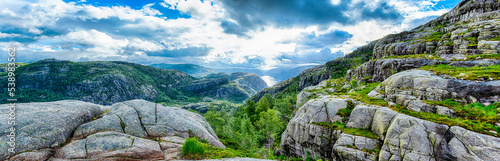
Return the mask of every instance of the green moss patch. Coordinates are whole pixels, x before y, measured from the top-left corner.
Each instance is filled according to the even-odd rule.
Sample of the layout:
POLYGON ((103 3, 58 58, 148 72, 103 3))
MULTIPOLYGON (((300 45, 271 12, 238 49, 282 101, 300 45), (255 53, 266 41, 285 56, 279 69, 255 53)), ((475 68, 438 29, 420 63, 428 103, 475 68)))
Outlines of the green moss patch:
POLYGON ((467 60, 485 59, 500 59, 500 54, 479 54, 477 55, 471 55, 467 56, 467 60))
POLYGON ((445 65, 441 64, 442 65, 424 66, 419 69, 432 71, 437 75, 441 75, 443 74, 460 79, 471 80, 477 80, 480 78, 485 78, 486 81, 490 78, 491 78, 495 80, 500 79, 500 65, 494 65, 483 67, 454 67, 449 65, 445 65))
POLYGON ((399 105, 393 106, 389 106, 386 100, 369 97, 367 95, 370 91, 376 88, 380 83, 371 83, 367 84, 363 84, 367 86, 363 89, 352 93, 336 93, 333 95, 349 95, 349 97, 361 102, 368 104, 388 107, 393 110, 397 112, 422 119, 437 123, 445 124, 451 126, 458 126, 463 127, 469 130, 484 134, 496 136, 500 136, 500 129, 492 124, 495 119, 498 120, 498 116, 493 116, 494 112, 499 112, 498 109, 500 107, 500 103, 496 103, 485 107, 479 104, 463 105, 457 102, 449 100, 447 101, 436 102, 426 101, 431 103, 430 104, 456 108, 457 115, 464 117, 454 117, 443 115, 433 114, 435 113, 417 112, 408 110, 404 107, 399 105), (496 135, 489 131, 495 131, 498 133, 496 135))
MULTIPOLYGON (((402 55, 388 56, 381 58, 384 59, 388 59, 392 58, 397 59, 416 59, 421 58, 437 60, 443 60, 442 58, 434 54, 415 54, 411 55, 402 55)), ((375 59, 375 61, 377 60, 379 59, 375 59)))
POLYGON ((345 124, 343 124, 338 121, 333 123, 321 122, 316 122, 312 123, 312 124, 320 126, 327 128, 336 130, 340 130, 344 133, 350 134, 352 135, 361 136, 374 139, 378 139, 378 136, 370 130, 366 129, 352 128, 347 128, 346 129, 345 124))
POLYGON ((495 38, 491 39, 488 40, 491 41, 500 41, 500 35, 495 38))
POLYGON ((431 35, 426 37, 420 38, 424 40, 424 42, 436 42, 441 41, 442 36, 443 38, 444 33, 440 32, 435 32, 431 33, 431 35))
POLYGON ((438 101, 431 101, 427 100, 425 101, 427 104, 436 105, 447 107, 452 109, 455 110, 455 114, 459 117, 463 118, 492 124, 498 121, 500 118, 497 114, 498 112, 498 108, 500 108, 500 103, 496 103, 486 106, 484 106, 479 103, 475 103, 467 105, 463 105, 453 100, 448 99, 450 100, 438 101))

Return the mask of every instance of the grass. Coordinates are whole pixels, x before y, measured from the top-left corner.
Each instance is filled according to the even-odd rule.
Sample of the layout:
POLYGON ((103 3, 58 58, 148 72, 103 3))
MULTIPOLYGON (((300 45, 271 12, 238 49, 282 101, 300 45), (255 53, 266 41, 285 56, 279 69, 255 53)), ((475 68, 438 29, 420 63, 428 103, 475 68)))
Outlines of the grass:
POLYGON ((478 43, 477 38, 475 37, 470 37, 463 39, 468 41, 469 41, 468 47, 469 46, 477 47, 478 43))
POLYGON ((441 41, 441 39, 444 34, 445 33, 438 32, 435 32, 431 33, 431 35, 426 37, 420 38, 424 40, 424 42, 436 42, 441 41))
POLYGON ((347 128, 346 129, 345 124, 343 124, 338 121, 337 121, 332 124, 333 123, 321 122, 313 122, 312 124, 320 126, 331 129, 340 130, 344 133, 350 134, 352 135, 361 136, 374 139, 378 139, 378 136, 370 130, 366 129, 352 128, 347 128))
POLYGON ((480 78, 486 78, 486 80, 489 78, 496 80, 500 79, 500 65, 494 65, 483 67, 455 67, 448 65, 440 64, 442 65, 424 66, 419 69, 423 70, 427 70, 432 71, 437 75, 440 75, 445 74, 459 79, 472 80, 477 80, 480 78))
POLYGON ((233 158, 239 157, 246 158, 262 158, 262 157, 246 149, 237 146, 237 143, 230 141, 228 142, 227 138, 221 140, 227 147, 224 149, 210 145, 206 140, 199 141, 199 139, 195 137, 187 138, 181 150, 181 153, 184 159, 197 159, 195 160, 204 159, 210 159, 233 158))
POLYGON ((500 136, 500 129, 496 128, 491 124, 474 120, 472 120, 441 115, 430 113, 422 112, 418 112, 407 110, 405 107, 397 105, 398 106, 394 106, 390 107, 392 109, 400 113, 401 113, 419 118, 433 122, 445 124, 449 126, 459 126, 469 130, 481 133, 495 136, 495 134, 490 132, 488 132, 492 130, 497 132, 496 136, 500 136))
POLYGON ((448 100, 440 101, 431 101, 427 100, 425 101, 427 104, 436 105, 447 107, 451 108, 451 109, 455 110, 455 114, 459 117, 472 120, 476 120, 481 122, 490 123, 494 123, 500 119, 500 117, 497 115, 498 111, 497 109, 500 108, 500 103, 496 103, 486 106, 484 106, 479 103, 475 103, 467 105, 463 105, 453 100, 449 99, 448 100))
POLYGON ((495 38, 491 39, 488 40, 491 41, 500 41, 500 35, 495 38))
POLYGON ((204 157, 205 151, 205 147, 199 142, 197 138, 191 137, 193 138, 190 138, 186 139, 181 150, 181 153, 184 158, 191 159, 203 159, 204 157))
POLYGON ((485 59, 500 59, 500 54, 478 54, 476 55, 469 55, 467 56, 467 60, 485 59))
POLYGON ((380 141, 379 143, 377 143, 375 148, 370 150, 366 149, 359 149, 354 145, 344 145, 344 146, 349 148, 356 149, 372 154, 374 154, 378 156, 379 153, 382 145, 381 145, 380 141))
POLYGON ((349 117, 354 108, 354 106, 352 102, 353 101, 347 100, 347 108, 339 109, 337 113, 337 115, 341 116, 342 117, 349 117))
POLYGON ((234 158, 238 157, 247 158, 263 158, 260 156, 247 150, 241 149, 236 149, 230 148, 228 147, 224 149, 212 146, 208 144, 204 143, 203 142, 203 146, 204 146, 206 150, 206 155, 205 153, 206 158, 214 159, 229 158, 234 158))
MULTIPOLYGON (((392 58, 397 59, 415 59, 422 58, 429 59, 440 60, 444 60, 441 57, 437 56, 434 54, 415 54, 411 55, 403 55, 387 56, 380 59, 388 59, 392 58)), ((379 59, 375 59, 374 61, 378 60, 379 59)))
MULTIPOLYGON (((369 97, 367 95, 370 91, 376 88, 380 83, 381 82, 376 83, 363 84, 367 87, 357 91, 353 93, 335 93, 335 95, 348 95, 352 98, 358 101, 368 104, 388 107, 396 112, 404 114, 426 120, 437 123, 445 124, 449 126, 459 126, 469 130, 484 134, 496 136, 500 136, 500 129, 494 126, 491 122, 495 119, 493 116, 494 110, 500 107, 499 103, 484 107, 479 104, 474 104, 463 106, 463 111, 459 111, 465 118, 442 115, 431 113, 411 111, 400 105, 393 106, 389 106, 386 100, 369 97), (496 135, 489 131, 495 131, 498 133, 496 135), (479 121, 481 120, 485 120, 489 122, 479 121), (480 118, 480 120, 476 120, 476 118, 480 118), (473 112, 470 114, 467 112, 473 112), (478 111, 480 110, 485 112, 478 111)), ((462 106, 450 101, 445 101, 441 102, 434 102, 435 105, 448 106, 462 106)), ((343 126, 337 125, 341 127, 343 126)))

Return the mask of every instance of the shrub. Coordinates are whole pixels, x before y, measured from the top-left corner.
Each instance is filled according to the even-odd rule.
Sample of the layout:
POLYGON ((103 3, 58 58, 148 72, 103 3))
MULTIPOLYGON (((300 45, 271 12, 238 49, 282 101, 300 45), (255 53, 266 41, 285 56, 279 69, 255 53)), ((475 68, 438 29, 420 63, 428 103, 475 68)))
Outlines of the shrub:
POLYGON ((354 89, 358 87, 358 82, 354 79, 353 78, 350 82, 350 85, 352 89, 354 89))
POLYGON ((200 158, 204 155, 205 151, 205 149, 202 145, 198 140, 199 139, 192 137, 194 138, 190 138, 186 139, 184 144, 181 150, 182 155, 187 158, 200 158))

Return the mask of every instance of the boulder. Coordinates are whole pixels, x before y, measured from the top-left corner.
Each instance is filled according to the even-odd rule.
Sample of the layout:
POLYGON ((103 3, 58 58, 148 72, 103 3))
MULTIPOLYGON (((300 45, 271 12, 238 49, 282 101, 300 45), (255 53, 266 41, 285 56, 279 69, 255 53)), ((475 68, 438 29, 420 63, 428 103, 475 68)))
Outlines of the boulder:
POLYGON ((374 115, 372 120, 371 129, 382 141, 383 139, 384 141, 387 130, 389 127, 393 119, 396 115, 400 115, 398 113, 385 107, 377 110, 374 115))
POLYGON ((286 129, 282 136, 282 142, 281 147, 286 155, 291 155, 304 158, 309 151, 310 156, 316 156, 324 159, 331 158, 332 145, 340 132, 339 130, 334 130, 313 124, 314 123, 325 122, 332 123, 336 121, 342 121, 342 117, 335 114, 341 109, 347 108, 349 100, 331 96, 323 96, 316 99, 312 99, 308 101, 302 106, 298 110, 295 115, 288 124, 286 129))
POLYGON ((379 160, 428 160, 436 157, 435 153, 439 147, 438 143, 442 141, 446 132, 449 128, 447 125, 439 124, 405 115, 396 115, 395 117, 387 130, 387 133, 379 156, 379 160))
POLYGON ((300 107, 306 103, 313 94, 309 92, 303 91, 301 91, 297 96, 297 98, 296 107, 300 107))
POLYGON ((448 61, 435 60, 431 59, 420 58, 416 59, 385 59, 371 60, 361 65, 355 69, 349 70, 346 75, 346 80, 350 81, 351 79, 355 78, 359 82, 379 82, 383 81, 388 78, 392 75, 397 72, 418 68, 427 65, 432 65, 445 63, 448 61))
POLYGON ((9 159, 11 161, 38 161, 47 160, 54 152, 50 149, 44 149, 40 150, 35 150, 21 153, 14 156, 9 159))
POLYGON ((435 113, 439 110, 441 114, 446 114, 450 112, 448 109, 443 109, 443 107, 437 107, 425 104, 422 100, 429 100, 442 101, 448 99, 458 99, 468 103, 479 102, 485 104, 489 104, 495 102, 499 102, 500 90, 500 80, 496 80, 484 82, 453 79, 447 79, 433 74, 432 72, 420 70, 410 70, 408 71, 400 72, 390 77, 380 84, 374 91, 383 91, 383 98, 387 101, 395 102, 406 107, 410 110, 435 113))
MULTIPOLYGON (((115 115, 119 117, 120 121, 120 123, 123 123, 123 129, 125 133, 131 135, 140 137, 144 137, 148 136, 148 135, 145 130, 139 116, 138 111, 134 108, 127 105, 123 103, 115 103, 117 104, 113 104, 111 110, 106 114, 109 115, 115 115)), ((101 121, 99 118, 97 121, 101 121)))
MULTIPOLYGON (((137 137, 154 137, 177 136, 185 138, 189 137, 190 132, 202 139, 206 139, 211 144, 217 147, 226 148, 219 140, 217 136, 205 119, 200 115, 180 108, 170 107, 143 100, 132 100, 129 101, 113 104, 110 111, 106 113, 104 117, 91 122, 88 124, 96 124, 92 122, 106 122, 101 120, 109 117, 118 116, 123 124, 125 133, 137 137)), ((118 129, 118 126, 114 122, 113 126, 118 129)), ((96 129, 92 129, 95 131, 100 131, 96 129)))
POLYGON ((500 138, 495 137, 477 133, 469 131, 461 127, 452 126, 446 136, 447 138, 441 144, 445 146, 442 151, 447 152, 442 156, 447 156, 452 159, 461 160, 497 160, 500 156, 500 138))
POLYGON ((372 121, 376 112, 378 108, 378 107, 375 106, 359 105, 355 107, 351 113, 349 120, 346 125, 346 127, 351 128, 357 128, 366 129, 370 129, 372 124, 372 121))
MULTIPOLYGON (((142 100, 135 100, 118 103, 108 106, 97 105, 80 101, 67 100, 63 101, 40 103, 25 103, 17 105, 16 114, 16 153, 4 153, 0 155, 2 159, 19 160, 45 160, 50 157, 54 160, 81 159, 86 160, 130 160, 130 158, 136 158, 148 160, 164 159, 165 156, 174 157, 170 154, 164 155, 164 151, 173 151, 161 148, 158 141, 148 140, 154 137, 162 142, 169 141, 177 145, 177 154, 179 147, 189 135, 193 135, 206 140, 215 147, 225 148, 204 118, 200 115, 183 109, 165 106, 142 100)), ((11 138, 2 138, 0 148, 5 151, 9 150, 9 145, 6 141, 11 138)), ((9 130, 8 117, 1 117, 5 121, 0 123, 0 127, 9 130)), ((10 108, 6 105, 0 105, 1 113, 7 113, 10 108)), ((4 130, 4 136, 8 136, 8 132, 4 130)))
POLYGON ((148 160, 157 159, 163 159, 163 154, 158 143, 158 142, 146 139, 139 138, 134 136, 113 131, 109 131, 107 132, 102 132, 91 135, 84 139, 74 141, 63 147, 57 150, 54 156, 55 158, 72 159, 83 159, 89 158, 91 159, 112 157, 125 158, 150 159, 148 160))
POLYGON ((124 131, 121 122, 122 124, 121 118, 116 115, 108 115, 96 120, 79 126, 75 131, 73 137, 75 139, 81 139, 86 137, 89 135, 105 131, 115 131, 119 132, 124 133, 124 131))
POLYGON ((379 142, 380 141, 376 139, 372 139, 364 137, 352 135, 343 133, 342 135, 341 133, 339 139, 335 142, 332 156, 337 156, 341 160, 348 160, 352 161, 356 160, 363 161, 376 160, 378 156, 374 153, 369 153, 366 151, 371 151, 378 147, 379 142))
MULTIPOLYGON (((66 142, 67 138, 71 136, 74 130, 80 125, 92 120, 95 117, 104 112, 100 105, 74 100, 66 100, 61 101, 38 103, 20 103, 16 105, 15 118, 16 125, 15 138, 15 147, 16 153, 27 151, 48 148, 55 148, 66 142)), ((10 110, 8 104, 0 105, 0 112, 2 113, 2 117, 0 117, 0 127, 2 135, 0 137, 0 149, 2 152, 0 155, 0 161, 11 155, 14 155, 15 153, 8 153, 9 145, 7 141, 11 139, 6 136, 10 134, 11 125, 8 124, 9 120, 8 114, 10 110)))

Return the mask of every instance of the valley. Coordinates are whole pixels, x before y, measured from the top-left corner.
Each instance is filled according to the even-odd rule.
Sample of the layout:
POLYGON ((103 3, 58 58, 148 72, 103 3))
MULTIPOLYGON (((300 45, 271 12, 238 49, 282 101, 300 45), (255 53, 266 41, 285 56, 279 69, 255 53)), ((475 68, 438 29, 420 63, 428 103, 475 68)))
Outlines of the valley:
MULTIPOLYGON (((236 160, 299 160, 312 161, 339 160, 343 161, 428 160, 479 160, 492 161, 500 157, 500 2, 493 0, 463 0, 447 13, 413 29, 374 40, 341 57, 329 61, 322 65, 292 68, 284 71, 267 71, 283 79, 287 79, 269 87, 258 74, 242 72, 224 73, 192 64, 157 64, 149 66, 123 61, 98 61, 76 62, 63 60, 47 59, 25 64, 20 64, 16 71, 18 100, 17 116, 18 120, 17 148, 15 153, 4 153, 0 155, 1 160, 201 160, 205 159, 236 160), (286 75, 299 70, 300 74, 290 78, 286 75)), ((6 86, 2 86, 0 112, 7 113, 9 109, 7 102, 6 86)), ((0 150, 5 151, 9 148, 5 142, 8 131, 4 130, 0 136, 0 150)), ((0 72, 0 83, 7 85, 6 72, 0 72)), ((0 117, 0 127, 7 127, 8 117, 0 117)))

